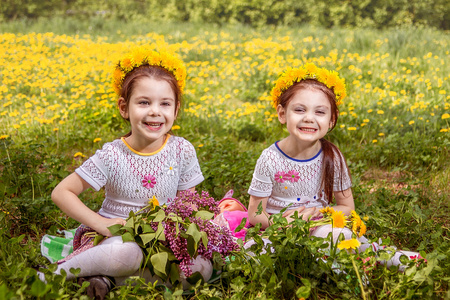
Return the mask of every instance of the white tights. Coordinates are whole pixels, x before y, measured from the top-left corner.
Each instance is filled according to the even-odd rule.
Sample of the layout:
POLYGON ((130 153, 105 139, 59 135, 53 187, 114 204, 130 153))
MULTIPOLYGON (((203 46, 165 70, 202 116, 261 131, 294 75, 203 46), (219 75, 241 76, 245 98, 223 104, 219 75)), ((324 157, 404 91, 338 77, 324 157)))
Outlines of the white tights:
POLYGON ((61 269, 66 271, 68 280, 74 279, 75 277, 70 271, 71 268, 80 268, 81 270, 77 277, 84 277, 98 275, 102 275, 114 277, 118 277, 129 276, 135 273, 139 268, 143 260, 143 254, 138 244, 134 242, 123 242, 121 236, 115 236, 105 240, 100 244, 81 253, 73 257, 69 260, 60 264, 55 272, 57 274, 61 274, 61 269))

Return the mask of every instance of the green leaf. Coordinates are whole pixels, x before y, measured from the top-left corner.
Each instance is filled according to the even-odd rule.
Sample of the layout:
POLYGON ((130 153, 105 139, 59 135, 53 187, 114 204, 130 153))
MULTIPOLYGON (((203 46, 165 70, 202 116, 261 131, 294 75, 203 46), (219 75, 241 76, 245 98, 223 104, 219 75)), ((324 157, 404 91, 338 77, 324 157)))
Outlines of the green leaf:
POLYGON ((161 222, 160 224, 159 222, 158 227, 158 228, 156 232, 156 237, 161 241, 165 241, 166 239, 165 240, 164 228, 161 222))
POLYGON ((108 228, 111 233, 113 236, 120 235, 121 235, 121 231, 122 225, 118 224, 114 224, 116 225, 109 226, 108 228))
POLYGON ((163 210, 159 210, 153 221, 156 222, 160 222, 164 220, 166 216, 164 211, 163 210))
POLYGON ((243 218, 240 223, 238 227, 236 228, 234 232, 238 232, 245 227, 247 219, 248 218, 243 218))
POLYGON ((123 226, 127 227, 134 228, 134 226, 135 222, 134 217, 130 217, 129 219, 128 217, 126 224, 123 226))
POLYGON ((31 294, 31 295, 39 297, 45 295, 45 293, 50 289, 50 285, 48 288, 45 283, 40 280, 36 280, 32 283, 31 288, 30 292, 31 294))
POLYGON ((142 225, 141 226, 144 234, 145 233, 153 233, 155 232, 151 226, 150 224, 146 223, 142 225))
POLYGON ((198 217, 204 220, 209 220, 213 218, 214 217, 214 213, 213 213, 209 211, 204 210, 200 210, 195 213, 195 217, 198 217))
POLYGON ((199 230, 198 231, 198 227, 195 223, 191 223, 188 228, 186 232, 186 234, 191 235, 197 245, 200 240, 201 238, 201 234, 199 230))
POLYGON ((154 269, 160 273, 164 274, 165 276, 167 278, 166 267, 168 260, 168 253, 166 252, 160 252, 151 256, 150 261, 154 269))
POLYGON ((186 277, 187 282, 191 284, 191 285, 195 285, 198 281, 204 281, 204 279, 200 272, 197 271, 187 278, 186 277))
POLYGON ((179 271, 178 264, 174 263, 171 263, 170 268, 170 281, 172 284, 180 280, 180 273, 179 271))
POLYGON ((94 239, 93 242, 94 246, 99 244, 105 237, 103 235, 99 234, 97 234, 94 239))
POLYGON ((192 236, 188 236, 187 241, 187 248, 188 254, 192 257, 194 257, 196 253, 198 246, 198 245, 194 240, 192 236))
POLYGON ((139 235, 142 240, 143 244, 146 245, 150 242, 154 240, 156 236, 156 233, 144 233, 139 235))
POLYGON ((208 241, 208 237, 206 232, 202 231, 201 233, 201 237, 203 245, 207 250, 208 241))
POLYGON ((134 236, 129 232, 127 232, 123 234, 122 237, 123 242, 131 242, 135 241, 134 238, 134 236))

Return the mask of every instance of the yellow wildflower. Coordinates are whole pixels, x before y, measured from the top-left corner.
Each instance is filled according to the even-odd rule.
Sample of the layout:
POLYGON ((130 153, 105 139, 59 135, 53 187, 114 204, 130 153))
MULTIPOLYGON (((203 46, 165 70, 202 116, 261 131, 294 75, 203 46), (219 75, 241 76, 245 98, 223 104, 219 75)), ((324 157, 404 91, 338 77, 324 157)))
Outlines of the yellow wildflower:
POLYGON ((74 154, 74 158, 80 157, 84 158, 86 156, 84 155, 80 152, 78 152, 74 154))
POLYGON ((344 240, 340 242, 337 246, 338 248, 342 250, 343 249, 354 249, 358 248, 361 244, 359 240, 355 239, 351 239, 347 240, 344 240))
POLYGON ((346 221, 345 216, 342 211, 335 211, 331 214, 332 226, 334 228, 343 228, 345 225, 346 221))
POLYGON ((328 206, 327 207, 320 209, 320 213, 321 213, 325 216, 323 217, 327 217, 327 216, 332 214, 334 211, 334 209, 332 207, 328 206))
POLYGON ((158 199, 157 200, 156 196, 154 196, 150 199, 149 200, 149 204, 150 202, 153 206, 154 207, 158 206, 160 205, 158 199))

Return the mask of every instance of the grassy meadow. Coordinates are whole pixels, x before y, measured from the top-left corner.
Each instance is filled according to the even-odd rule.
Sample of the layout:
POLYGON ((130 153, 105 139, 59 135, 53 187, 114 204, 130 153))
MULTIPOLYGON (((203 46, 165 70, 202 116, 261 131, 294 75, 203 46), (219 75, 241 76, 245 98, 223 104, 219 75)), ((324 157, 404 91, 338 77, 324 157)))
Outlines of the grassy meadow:
MULTIPOLYGON (((320 265, 317 260, 294 262, 288 246, 297 247, 291 236, 301 236, 299 229, 287 228, 274 239, 278 255, 265 255, 261 263, 244 261, 240 255, 225 270, 220 280, 209 284, 199 284, 187 295, 144 284, 113 289, 108 298, 152 298, 313 299, 448 299, 450 276, 449 208, 450 204, 450 33, 423 28, 399 28, 381 31, 366 29, 339 29, 271 27, 256 29, 236 25, 128 23, 108 22, 95 18, 88 21, 55 19, 33 23, 18 21, 0 25, 0 299, 85 299, 84 289, 60 276, 53 276, 47 285, 38 281, 32 266, 41 263, 53 268, 40 254, 39 239, 45 233, 56 234, 57 230, 75 228, 78 224, 61 213, 49 198, 52 188, 104 144, 128 132, 128 125, 121 119, 116 106, 117 97, 112 89, 111 74, 115 61, 131 47, 144 45, 152 48, 173 51, 186 63, 188 76, 181 113, 173 128, 174 134, 186 137, 195 147, 205 179, 196 189, 205 190, 218 200, 231 188, 243 203, 248 203, 247 191, 256 161, 262 150, 288 134, 279 123, 269 97, 270 90, 279 73, 288 67, 296 67, 308 62, 338 71, 347 83, 347 97, 341 107, 337 126, 327 137, 343 151, 351 171, 357 212, 366 218, 369 240, 421 252, 428 262, 410 263, 405 273, 372 264, 368 268, 362 260, 354 260, 352 255, 340 256, 344 274, 330 271, 331 263, 320 265), (303 266, 301 276, 292 271, 303 266), (290 272, 282 270, 286 266, 294 266, 290 272)), ((94 210, 100 209, 102 193, 89 190, 80 197, 94 210)), ((318 245, 305 240, 307 255, 318 245)), ((370 260, 373 264, 376 258, 365 253, 370 260)))

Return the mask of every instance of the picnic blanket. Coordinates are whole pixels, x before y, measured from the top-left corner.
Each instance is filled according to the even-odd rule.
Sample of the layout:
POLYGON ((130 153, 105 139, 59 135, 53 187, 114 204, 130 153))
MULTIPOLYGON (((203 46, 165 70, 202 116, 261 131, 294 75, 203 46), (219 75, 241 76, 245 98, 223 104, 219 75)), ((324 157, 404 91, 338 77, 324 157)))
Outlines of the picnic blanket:
POLYGON ((75 233, 76 229, 72 229, 70 230, 66 230, 58 231, 59 235, 60 234, 64 236, 56 236, 45 234, 41 240, 41 254, 45 257, 52 263, 56 262, 64 258, 73 252, 73 240, 75 233))

